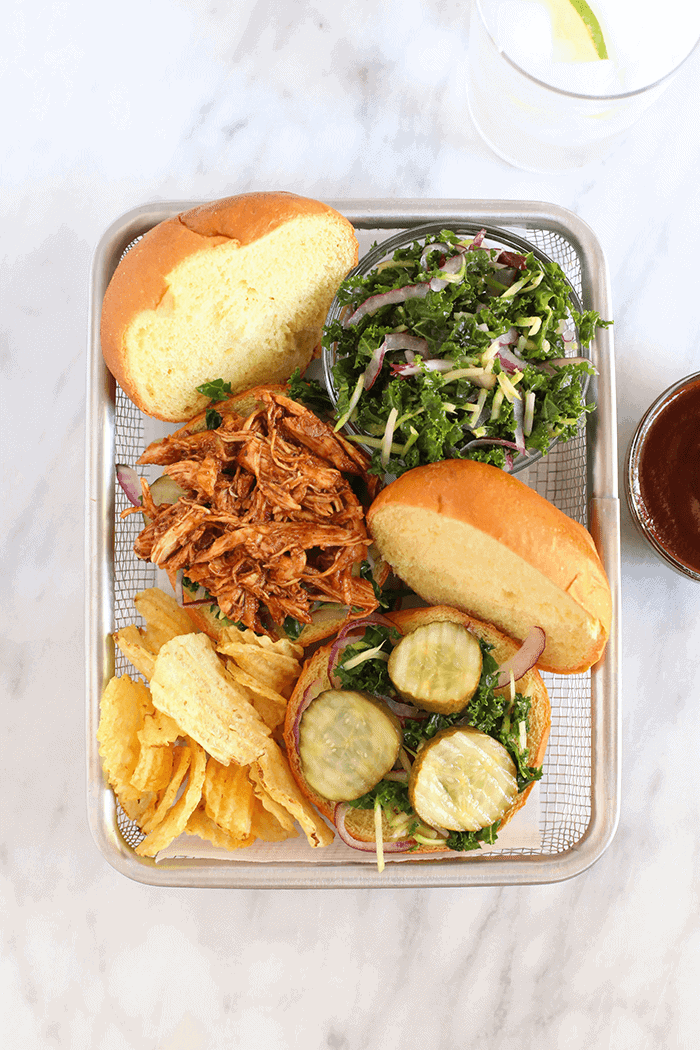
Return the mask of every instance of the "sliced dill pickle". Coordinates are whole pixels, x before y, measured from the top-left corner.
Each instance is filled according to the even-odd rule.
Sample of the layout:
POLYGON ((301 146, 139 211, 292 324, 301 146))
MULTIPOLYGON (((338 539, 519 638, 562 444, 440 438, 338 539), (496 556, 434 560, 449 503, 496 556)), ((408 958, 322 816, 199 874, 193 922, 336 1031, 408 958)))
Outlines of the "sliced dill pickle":
POLYGON ((456 831, 475 831, 489 826, 501 818, 513 804, 518 793, 515 765, 507 751, 499 741, 472 727, 450 727, 440 732, 420 749, 409 778, 409 798, 416 813, 429 825, 456 831))
POLYGON ((168 475, 164 474, 155 480, 150 488, 151 495, 155 504, 158 505, 165 503, 174 504, 181 496, 186 495, 185 490, 179 485, 168 475))
POLYGON ((304 776, 311 789, 330 801, 349 801, 359 798, 374 787, 395 764, 404 737, 399 721, 386 704, 368 694, 357 691, 332 689, 319 694, 302 714, 299 729, 299 753, 304 776))
POLYGON ((406 700, 423 709, 444 714, 452 714, 463 709, 477 690, 482 670, 482 653, 477 639, 463 625, 448 621, 433 621, 420 626, 402 638, 392 651, 388 663, 388 673, 399 694, 406 700))
MULTIPOLYGON (((185 490, 180 486, 168 475, 164 474, 158 478, 149 486, 152 499, 157 506, 167 503, 172 504, 176 503, 181 496, 186 495, 185 490)), ((143 516, 145 524, 148 525, 151 519, 144 512, 143 516)))

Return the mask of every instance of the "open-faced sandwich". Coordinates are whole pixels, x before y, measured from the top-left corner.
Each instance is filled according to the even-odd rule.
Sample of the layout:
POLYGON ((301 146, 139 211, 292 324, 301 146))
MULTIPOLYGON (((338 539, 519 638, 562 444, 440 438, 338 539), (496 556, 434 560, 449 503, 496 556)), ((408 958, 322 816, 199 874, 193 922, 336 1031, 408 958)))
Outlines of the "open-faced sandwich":
POLYGON ((541 676, 533 667, 544 638, 538 629, 522 648, 495 628, 445 605, 371 616, 347 625, 332 644, 321 647, 305 665, 288 706, 285 724, 285 743, 292 773, 306 796, 337 829, 342 841, 356 849, 376 853, 381 869, 384 854, 467 851, 495 841, 498 833, 525 802, 535 781, 540 778, 550 726, 550 701, 541 676))

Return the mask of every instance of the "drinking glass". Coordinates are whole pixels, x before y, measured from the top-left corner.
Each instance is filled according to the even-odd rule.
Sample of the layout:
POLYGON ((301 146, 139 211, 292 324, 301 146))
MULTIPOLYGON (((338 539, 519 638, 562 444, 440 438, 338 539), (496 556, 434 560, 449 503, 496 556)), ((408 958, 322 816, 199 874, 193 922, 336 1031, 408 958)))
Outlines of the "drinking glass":
POLYGON ((677 71, 696 48, 700 38, 700 2, 696 0, 536 0, 473 0, 469 40, 468 104, 473 123, 491 149, 510 164, 535 172, 555 173, 575 169, 606 155, 619 138, 663 92, 677 71))

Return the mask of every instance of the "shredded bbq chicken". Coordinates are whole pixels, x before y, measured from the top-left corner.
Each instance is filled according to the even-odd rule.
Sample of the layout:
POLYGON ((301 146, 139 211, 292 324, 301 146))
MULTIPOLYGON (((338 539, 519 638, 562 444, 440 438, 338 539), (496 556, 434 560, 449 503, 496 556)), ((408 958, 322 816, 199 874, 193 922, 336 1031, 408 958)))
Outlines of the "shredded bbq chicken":
POLYGON ((355 574, 371 543, 366 528, 363 508, 345 475, 350 474, 363 480, 371 499, 379 483, 366 473, 367 458, 305 407, 277 393, 265 391, 257 408, 245 419, 221 407, 221 424, 215 429, 193 432, 185 428, 147 448, 137 463, 159 465, 186 493, 174 504, 155 505, 146 479, 142 479, 143 511, 150 521, 135 541, 135 554, 167 571, 172 580, 181 569, 188 580, 206 590, 226 617, 258 632, 272 633, 272 625, 282 625, 288 616, 304 624, 312 622, 311 612, 314 602, 335 602, 369 613, 378 607, 372 582, 355 574))

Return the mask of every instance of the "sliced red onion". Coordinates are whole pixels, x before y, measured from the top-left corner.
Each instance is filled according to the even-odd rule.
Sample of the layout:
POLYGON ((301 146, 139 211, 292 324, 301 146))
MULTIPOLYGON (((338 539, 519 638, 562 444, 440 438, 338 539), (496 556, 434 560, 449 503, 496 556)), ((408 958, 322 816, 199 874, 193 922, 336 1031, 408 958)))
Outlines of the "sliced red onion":
POLYGON ((546 637, 544 630, 538 626, 534 626, 517 652, 499 667, 499 674, 496 684, 499 688, 509 684, 511 671, 516 682, 520 678, 537 663, 545 647, 546 637))
POLYGON ((409 352, 415 353, 422 357, 427 357, 430 352, 428 340, 424 338, 412 335, 406 332, 397 332, 395 333, 388 333, 385 337, 385 341, 389 350, 403 350, 409 352))
POLYGON ((298 706, 292 726, 292 733, 295 746, 298 753, 299 745, 299 730, 301 718, 303 714, 309 706, 312 701, 322 692, 322 684, 320 679, 315 679, 305 690, 302 700, 298 706))
POLYGON ((383 342, 375 350, 364 374, 364 389, 367 390, 371 388, 380 372, 387 352, 398 350, 407 350, 425 356, 429 351, 429 345, 426 339, 418 337, 405 333, 389 333, 384 338, 383 342))
POLYGON ((396 715, 400 718, 419 720, 429 717, 429 712, 422 710, 411 705, 402 703, 391 697, 383 697, 384 700, 396 715))
POLYGON ((525 406, 523 424, 523 430, 525 437, 529 437, 533 429, 536 398, 535 391, 527 391, 525 399, 525 406))
POLYGON ((498 341, 501 346, 508 346, 516 343, 521 335, 513 325, 507 332, 498 337, 498 341))
MULTIPOLYGON (((450 257, 439 269, 442 273, 453 275, 458 275, 463 265, 463 254, 461 253, 450 257)), ((463 279, 463 275, 459 281, 452 282, 436 277, 432 278, 430 282, 431 291, 442 291, 450 283, 461 283, 463 279)))
MULTIPOLYGON (((349 846, 360 851, 371 853, 377 853, 376 842, 372 841, 367 842, 354 838, 347 829, 346 820, 348 812, 351 808, 347 803, 336 803, 334 811, 333 820, 339 835, 343 842, 349 846)), ((395 841, 385 840, 382 844, 383 853, 396 853, 405 852, 415 847, 415 840, 409 839, 395 841)))
POLYGON ((424 361, 424 368, 429 371, 434 371, 447 372, 454 369, 454 362, 444 359, 435 358, 424 361))
POLYGON ((420 265, 423 270, 425 270, 428 257, 434 252, 438 252, 443 255, 446 254, 452 250, 451 246, 441 242, 435 242, 425 246, 420 259, 420 265))
POLYGON ((524 430, 524 406, 521 398, 515 398, 512 403, 515 425, 515 444, 520 454, 527 454, 525 443, 524 430))
POLYGON ((420 365, 412 363, 402 364, 404 363, 391 363, 391 369, 392 375, 403 377, 409 377, 418 374, 423 370, 420 365))
POLYGON ((413 285, 408 285, 371 296, 357 307, 342 323, 344 327, 356 324, 364 317, 373 314, 386 305, 393 305, 404 302, 412 298, 425 298, 430 290, 429 283, 413 285))
POLYGON ((481 229, 474 237, 472 241, 467 245, 468 250, 476 249, 482 247, 483 243, 486 233, 486 229, 481 229))
POLYGON ((134 469, 124 464, 116 464, 116 474, 117 480, 128 499, 135 506, 141 506, 142 500, 142 492, 140 478, 134 469))
POLYGON ((523 371, 528 363, 516 355, 505 345, 501 343, 495 356, 499 359, 504 369, 508 374, 512 374, 517 371, 523 371))

